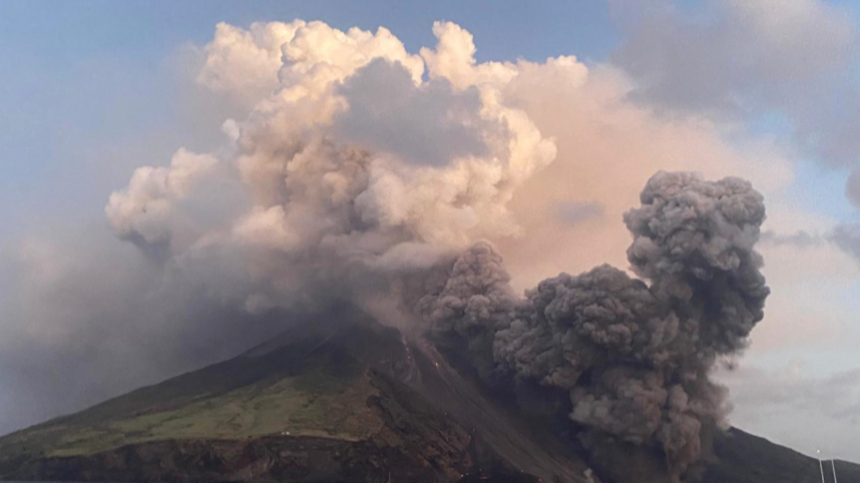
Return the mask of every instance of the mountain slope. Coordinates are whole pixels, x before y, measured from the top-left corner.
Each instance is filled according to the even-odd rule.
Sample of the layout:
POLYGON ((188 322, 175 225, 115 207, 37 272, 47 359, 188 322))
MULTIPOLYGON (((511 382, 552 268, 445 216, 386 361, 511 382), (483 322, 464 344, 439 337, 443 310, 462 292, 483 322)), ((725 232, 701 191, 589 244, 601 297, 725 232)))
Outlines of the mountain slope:
MULTIPOLYGON (((280 336, 233 359, 138 390, 82 411, 0 438, 0 479, 39 480, 213 480, 435 482, 450 481, 601 481, 584 462, 584 451, 574 440, 562 441, 557 435, 488 395, 471 378, 462 375, 427 342, 408 343, 395 329, 381 327, 365 315, 348 310, 333 317, 294 327, 280 336)), ((735 429, 714 439, 714 457, 704 477, 704 483, 820 482, 818 461, 735 429)), ((838 461, 841 483, 860 482, 860 466, 838 461)))
MULTIPOLYGON (((499 457, 491 445, 403 382, 421 379, 416 358, 397 330, 380 326, 355 314, 295 328, 274 340, 233 359, 128 394, 82 411, 0 438, 0 478, 61 480, 246 479, 313 481, 453 481, 479 474, 509 481, 535 481, 499 457)), ((540 452, 536 447, 524 450, 514 443, 504 449, 529 455, 540 452)), ((585 468, 584 462, 573 460, 577 472, 585 468)), ((424 370, 434 365, 422 358, 424 370)))
MULTIPOLYGON (((786 482, 797 483, 821 483, 821 475, 818 460, 809 457, 787 448, 775 444, 763 438, 746 433, 733 427, 727 434, 719 435, 715 440, 715 452, 719 460, 710 465, 702 483, 782 483, 786 482)), ((839 483, 860 483, 860 465, 843 461, 835 461, 839 483)), ((825 462, 824 471, 825 482, 829 483, 833 482, 832 470, 829 462, 825 462)))

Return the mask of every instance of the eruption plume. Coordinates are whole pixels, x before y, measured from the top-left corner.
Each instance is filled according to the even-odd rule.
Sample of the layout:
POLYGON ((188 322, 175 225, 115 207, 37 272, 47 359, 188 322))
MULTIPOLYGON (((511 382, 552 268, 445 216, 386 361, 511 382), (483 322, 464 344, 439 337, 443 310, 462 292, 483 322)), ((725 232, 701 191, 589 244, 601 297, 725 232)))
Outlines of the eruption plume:
POLYGON ((398 39, 382 27, 375 34, 357 29, 341 32, 323 23, 298 21, 291 23, 254 24, 249 32, 222 24, 206 50, 206 60, 198 81, 216 90, 238 91, 245 100, 254 93, 258 95, 246 121, 228 120, 223 126, 231 142, 222 153, 199 155, 180 149, 168 167, 138 169, 127 188, 113 194, 105 211, 117 234, 186 273, 201 273, 209 280, 216 265, 220 279, 242 282, 219 288, 219 299, 241 299, 253 310, 314 301, 321 292, 314 284, 341 285, 334 293, 364 289, 369 279, 409 267, 432 265, 441 254, 462 249, 476 238, 514 234, 519 230, 506 207, 515 189, 534 172, 552 161, 556 153, 553 141, 542 136, 527 115, 507 103, 500 93, 514 72, 511 66, 475 66, 468 49, 472 37, 452 24, 437 24, 434 30, 441 40, 437 52, 425 49, 421 54, 440 63, 424 81, 424 59, 407 53, 398 39), (211 202, 227 193, 235 199, 216 207, 211 202), (466 47, 467 57, 450 51, 466 47), (258 94, 268 85, 269 94, 258 94))
MULTIPOLYGON (((524 235, 507 206, 517 188, 556 157, 555 139, 544 137, 511 92, 529 79, 532 63, 476 63, 471 34, 451 23, 434 24, 438 47, 411 55, 389 31, 336 30, 321 22, 253 24, 248 31, 221 24, 205 51, 198 83, 227 94, 248 111, 246 119, 225 121, 226 147, 212 154, 178 151, 169 166, 139 168, 127 188, 113 194, 105 211, 118 237, 133 243, 165 269, 166 282, 204 288, 207 299, 257 315, 276 309, 317 310, 345 300, 375 312, 397 310, 386 318, 427 330, 437 339, 466 346, 475 369, 492 385, 531 380, 565 396, 569 421, 586 447, 600 447, 606 439, 661 451, 675 480, 686 474, 702 454, 703 426, 722 422, 725 392, 707 378, 718 357, 741 351, 751 329, 760 320, 768 290, 759 269, 763 261, 753 249, 765 214, 762 197, 746 182, 732 177, 710 183, 688 173, 657 173, 641 194, 641 205, 623 218, 634 238, 626 255, 638 279, 606 264, 578 276, 563 274, 540 283, 523 298, 515 294, 499 254, 483 238, 524 235)), ((547 60, 546 68, 562 73, 566 86, 584 82, 588 70, 571 56, 547 60)))
POLYGON ((563 274, 543 281, 522 300, 513 295, 500 257, 489 244, 476 244, 452 263, 448 280, 434 293, 423 298, 418 308, 432 323, 436 338, 460 340, 472 352, 477 370, 490 380, 530 379, 569 395, 569 417, 582 431, 580 436, 586 444, 609 436, 630 444, 658 447, 665 455, 671 474, 678 480, 702 454, 702 427, 721 424, 725 410, 724 391, 707 378, 718 357, 743 350, 750 331, 763 316, 764 301, 769 292, 761 272, 762 258, 752 249, 765 215, 763 199, 747 182, 733 177, 709 183, 689 173, 659 173, 651 178, 641 195, 642 206, 629 211, 624 219, 634 238, 627 254, 633 269, 642 279, 632 278, 622 271, 605 264, 578 276, 563 274))

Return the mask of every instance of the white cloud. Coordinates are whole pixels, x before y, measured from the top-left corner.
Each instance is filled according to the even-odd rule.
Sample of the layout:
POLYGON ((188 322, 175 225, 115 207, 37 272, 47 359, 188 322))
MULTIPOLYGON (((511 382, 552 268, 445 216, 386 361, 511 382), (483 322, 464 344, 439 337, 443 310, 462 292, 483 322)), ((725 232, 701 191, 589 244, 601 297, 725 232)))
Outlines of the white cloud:
POLYGON ((214 39, 204 48, 205 64, 196 77, 197 82, 215 91, 226 93, 244 102, 252 104, 258 100, 272 93, 278 87, 278 71, 282 65, 280 46, 294 38, 298 29, 307 26, 304 21, 298 20, 290 23, 273 22, 269 23, 253 23, 248 31, 225 23, 219 23, 216 27, 214 39))

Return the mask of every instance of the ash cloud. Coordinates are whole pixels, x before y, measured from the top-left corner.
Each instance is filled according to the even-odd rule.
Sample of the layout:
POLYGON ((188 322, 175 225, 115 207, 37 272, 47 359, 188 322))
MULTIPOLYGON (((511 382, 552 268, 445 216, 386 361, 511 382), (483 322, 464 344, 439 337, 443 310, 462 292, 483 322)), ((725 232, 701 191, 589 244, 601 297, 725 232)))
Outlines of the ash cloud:
MULTIPOLYGON (((451 23, 434 24, 438 45, 411 55, 389 31, 337 30, 321 22, 253 24, 249 30, 219 24, 212 42, 203 49, 199 84, 244 105, 248 116, 224 122, 225 145, 210 154, 178 150, 168 166, 139 167, 126 187, 112 194, 104 211, 115 236, 144 255, 108 254, 106 259, 126 261, 105 271, 130 275, 117 281, 99 272, 73 271, 50 281, 58 287, 76 286, 83 292, 68 331, 55 339, 68 353, 46 344, 35 353, 49 355, 64 379, 106 361, 144 360, 137 374, 103 370, 94 386, 111 389, 101 395, 113 395, 133 385, 233 354, 273 333, 282 319, 321 312, 346 300, 390 323, 462 343, 479 373, 493 386, 529 380, 566 397, 570 424, 585 442, 597 445, 606 437, 666 454, 675 477, 684 474, 700 455, 701 425, 720 423, 725 408, 722 390, 707 380, 715 359, 741 350, 748 333, 760 318, 767 290, 758 269, 762 262, 753 249, 764 214, 762 199, 746 182, 729 178, 712 184, 686 173, 655 175, 642 194, 642 206, 627 213, 624 220, 635 239, 627 255, 637 278, 605 265, 578 276, 562 275, 545 281, 522 297, 516 295, 500 255, 484 239, 528 240, 508 205, 517 191, 556 158, 556 139, 544 135, 532 117, 544 108, 527 110, 526 92, 572 89, 564 104, 604 112, 604 104, 623 105, 614 82, 588 81, 589 69, 572 57, 549 59, 544 63, 476 63, 471 34, 451 23), (594 105, 584 102, 595 97, 585 86, 610 93, 594 105), (105 286, 79 283, 83 280, 106 280, 105 286)), ((38 416, 94 401, 75 394, 73 406, 57 397, 64 385, 39 394, 58 401, 38 416)), ((605 214, 598 204, 584 204, 560 215, 572 222, 605 214)), ((3 364, 13 375, 13 389, 24 384, 26 371, 3 364)), ((578 126, 606 124, 588 116, 578 126)), ((63 316, 53 312, 32 319, 51 320, 63 316)), ((54 327, 26 335, 35 341, 54 327)), ((702 164, 718 164, 719 153, 702 164)), ((60 301, 50 309, 73 307, 60 301)))
MULTIPOLYGON (((179 148, 172 157, 139 168, 107 200, 104 216, 95 227, 44 233, 0 247, 0 310, 0 396, 3 400, 0 432, 18 429, 235 354, 283 330, 285 321, 321 313, 344 299, 373 310, 391 324, 396 278, 433 266, 476 239, 520 230, 506 205, 519 185, 555 158, 555 144, 539 132, 529 117, 498 94, 508 80, 500 78, 458 78, 456 85, 444 73, 425 80, 425 58, 412 53, 387 29, 339 31, 321 22, 255 23, 246 29, 220 23, 211 42, 197 50, 195 82, 216 104, 227 99, 236 118, 223 121, 224 136, 209 153, 179 148)), ((438 29, 441 45, 457 48, 459 40, 438 29)), ((473 58, 463 58, 462 76, 477 68, 473 58)))
POLYGON ((412 163, 434 166, 443 166, 453 159, 466 156, 484 157, 489 151, 485 136, 503 140, 506 136, 503 125, 480 117, 481 100, 478 89, 473 87, 455 93, 447 80, 433 80, 417 89, 405 67, 378 59, 370 63, 361 73, 348 79, 339 92, 349 100, 349 110, 336 118, 333 129, 343 139, 361 144, 375 151, 386 151, 412 163))
POLYGON ((762 259, 753 249, 765 217, 763 198, 745 181, 733 177, 710 183, 688 173, 660 173, 651 178, 641 196, 641 206, 627 212, 624 220, 634 239, 626 254, 638 279, 606 264, 577 276, 564 274, 543 281, 522 299, 513 295, 499 255, 487 243, 474 246, 452 264, 448 281, 436 293, 426 296, 417 307, 431 321, 435 337, 467 347, 474 356, 474 365, 487 381, 531 379, 570 397, 569 417, 581 430, 580 439, 593 442, 609 436, 631 444, 658 448, 664 453, 675 480, 689 472, 702 454, 703 427, 721 425, 726 411, 725 390, 710 381, 709 375, 719 357, 736 354, 745 347, 749 333, 762 318, 764 303, 769 291, 761 273, 762 259))
MULTIPOLYGON (((373 33, 354 28, 344 33, 319 22, 297 21, 290 24, 256 24, 248 31, 219 25, 214 41, 204 49, 206 60, 198 82, 218 91, 239 90, 239 98, 257 98, 248 118, 225 123, 229 144, 218 153, 194 154, 180 149, 168 167, 138 169, 127 187, 112 194, 105 212, 117 235, 160 257, 168 267, 214 288, 225 299, 241 298, 251 311, 329 303, 325 295, 354 298, 401 272, 432 265, 444 254, 459 251, 477 238, 517 234, 519 229, 506 205, 519 185, 555 158, 555 143, 541 135, 529 117, 502 98, 501 91, 510 81, 509 75, 465 77, 477 67, 473 58, 462 59, 465 68, 454 74, 433 73, 427 81, 423 78, 425 59, 438 53, 423 49, 424 58, 407 53, 400 41, 384 28, 373 33), (238 186, 245 196, 231 215, 199 216, 218 211, 200 199, 212 184, 238 186), (272 49, 280 52, 280 66, 270 62, 275 54, 262 54, 272 49), (248 69, 249 79, 237 78, 233 69, 248 69), (191 214, 187 206, 205 207, 191 214)), ((440 38, 438 49, 457 47, 461 30, 439 26, 434 30, 440 38)))

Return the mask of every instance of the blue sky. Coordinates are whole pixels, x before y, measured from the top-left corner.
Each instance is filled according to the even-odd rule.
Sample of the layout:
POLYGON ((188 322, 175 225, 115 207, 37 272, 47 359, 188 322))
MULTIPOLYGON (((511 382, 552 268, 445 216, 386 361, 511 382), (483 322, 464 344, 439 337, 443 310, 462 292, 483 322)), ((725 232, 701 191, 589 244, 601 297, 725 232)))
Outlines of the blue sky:
MULTIPOLYGON (((745 26, 743 18, 705 1, 667 3, 672 14, 650 18, 628 1, 567 2, 461 1, 412 2, 282 1, 34 1, 0 0, 0 247, 15 254, 20 241, 41 237, 78 240, 75 229, 102 233, 106 247, 114 240, 103 211, 110 193, 127 185, 133 169, 145 165, 165 166, 180 146, 202 153, 219 149, 223 118, 200 113, 229 111, 221 101, 200 93, 189 74, 188 51, 208 44, 219 21, 247 29, 252 22, 320 19, 338 29, 386 27, 401 40, 410 54, 435 45, 432 22, 444 19, 458 24, 475 36, 478 62, 525 59, 537 62, 560 55, 575 55, 597 79, 606 70, 617 70, 630 86, 630 95, 616 100, 629 110, 668 130, 687 123, 711 125, 728 151, 736 149, 742 162, 748 152, 762 152, 778 160, 762 174, 744 163, 731 173, 767 182, 790 170, 790 180, 765 189, 773 219, 767 227, 780 241, 763 248, 775 292, 769 314, 746 357, 751 373, 803 366, 803 376, 771 390, 792 395, 860 367, 853 341, 860 336, 856 291, 860 285, 856 262, 844 247, 860 240, 834 241, 833 229, 860 221, 856 207, 845 197, 846 178, 860 166, 860 150, 847 141, 847 154, 831 160, 821 135, 851 124, 842 114, 857 111, 860 102, 856 87, 860 1, 791 0, 819 14, 822 22, 796 28, 794 23, 778 24, 785 46, 803 45, 810 32, 826 34, 845 28, 846 33, 805 51, 797 46, 800 66, 784 60, 765 67, 749 67, 730 40, 736 35, 750 35, 749 43, 761 42, 764 54, 782 53, 745 26), (678 78, 696 69, 727 73, 725 85, 714 86, 705 81, 692 87, 716 91, 712 104, 691 106, 688 99, 672 96, 678 78), (696 39, 684 25, 692 18, 714 24, 706 51, 696 52, 696 39), (637 48, 668 39, 676 44, 689 40, 691 51, 679 50, 666 59, 637 48), (802 231, 813 237, 806 246, 784 241, 802 231), (822 84, 846 95, 839 97, 815 91, 822 84), (644 27, 663 25, 665 38, 644 27), (820 321, 825 329, 803 332, 820 321), (725 100, 739 100, 739 106, 724 106, 725 100), (815 63, 816 59, 833 57, 833 62, 815 63), (797 131, 807 123, 807 138, 797 131), (773 71, 783 76, 773 82, 773 71)), ((784 420, 764 415, 769 406, 751 407, 773 395, 756 392, 742 372, 728 377, 739 400, 750 406, 736 408, 736 418, 747 427, 808 452, 802 436, 786 433, 785 424, 799 414, 829 430, 839 425, 825 412, 814 412, 815 399, 793 407, 784 420)), ((570 203, 601 207, 601 200, 571 199, 570 203)), ((171 371, 141 373, 142 383, 171 371)), ((860 452, 831 448, 845 456, 860 460, 860 452)), ((856 422, 836 441, 850 441, 856 422)), ((583 268, 574 261, 555 270, 583 268)), ((11 282, 0 274, 0 284, 11 282)))
POLYGON ((66 60, 89 56, 134 56, 141 62, 157 63, 179 44, 190 41, 204 44, 211 37, 212 26, 218 22, 245 25, 258 21, 300 18, 325 20, 330 25, 344 29, 354 26, 372 30, 382 25, 395 32, 408 48, 412 49, 433 43, 432 32, 426 27, 437 19, 457 22, 486 40, 478 59, 540 58, 567 53, 574 45, 585 57, 604 58, 612 48, 615 35, 607 4, 576 2, 542 2, 536 5, 520 2, 501 5, 491 1, 390 2, 386 1, 351 2, 325 0, 314 2, 276 1, 235 2, 225 1, 191 1, 174 4, 163 2, 130 1, 126 2, 90 1, 75 3, 56 1, 35 3, 14 0, 3 2, 0 24, 3 28, 4 46, 24 49, 44 60, 66 60))

